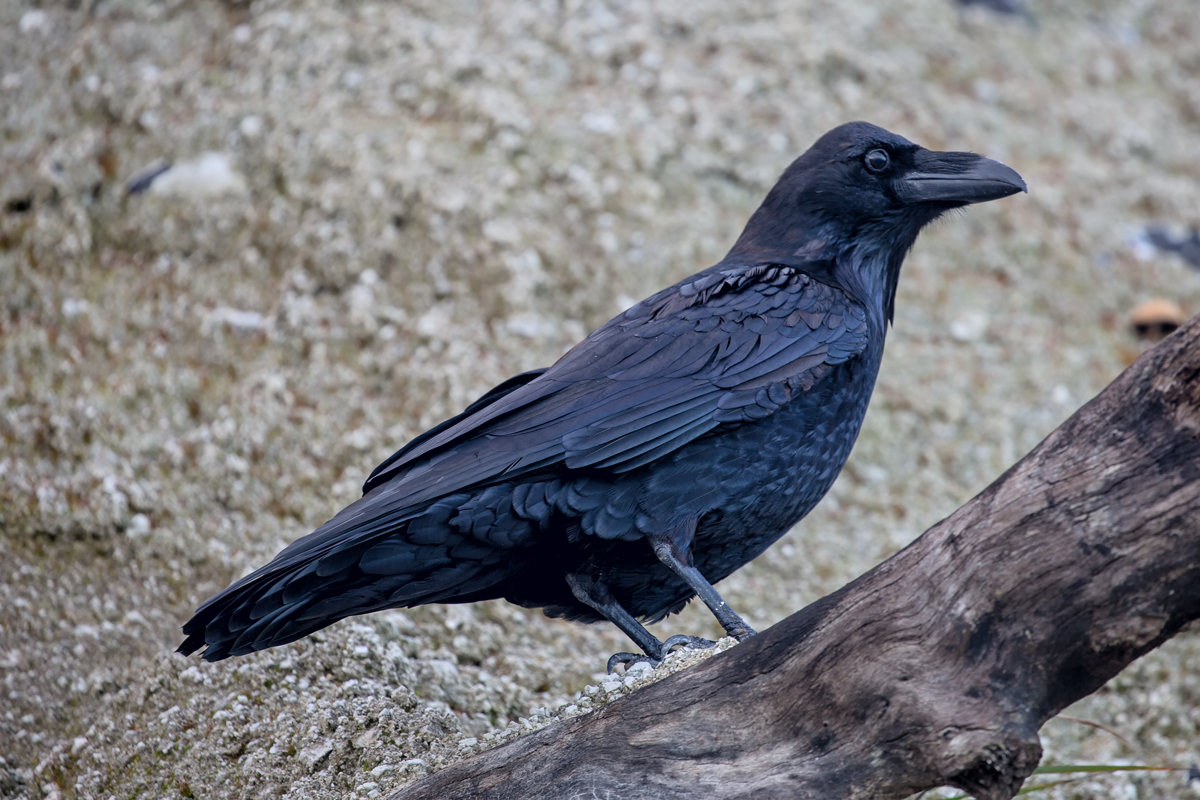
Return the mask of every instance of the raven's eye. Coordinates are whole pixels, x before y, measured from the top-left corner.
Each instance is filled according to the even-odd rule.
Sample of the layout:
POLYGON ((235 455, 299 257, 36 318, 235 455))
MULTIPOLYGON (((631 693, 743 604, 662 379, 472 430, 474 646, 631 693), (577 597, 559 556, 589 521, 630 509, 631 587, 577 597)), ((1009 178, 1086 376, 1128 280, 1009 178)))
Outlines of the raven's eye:
POLYGON ((879 173, 886 169, 890 163, 890 159, 886 151, 878 148, 867 153, 864 159, 865 166, 870 171, 874 173, 879 173))

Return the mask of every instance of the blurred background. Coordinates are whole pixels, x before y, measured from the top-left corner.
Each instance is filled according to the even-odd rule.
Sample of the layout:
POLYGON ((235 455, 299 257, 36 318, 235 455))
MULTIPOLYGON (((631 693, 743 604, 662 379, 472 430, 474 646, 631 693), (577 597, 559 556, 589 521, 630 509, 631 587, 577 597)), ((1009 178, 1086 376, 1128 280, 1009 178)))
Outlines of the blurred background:
MULTIPOLYGON (((969 210, 925 231, 906 265, 884 367, 858 448, 828 498, 797 529, 719 588, 760 631, 870 568, 968 500, 1113 379, 1154 338, 1200 308, 1200 19, 1195 0, 1034 0, 1011 2, 777 0, 296 2, 98 0, 0 5, 0 794, 9 798, 373 798, 483 745, 494 730, 546 715, 598 680, 608 654, 629 646, 612 626, 574 626, 501 603, 425 608, 348 620, 297 644, 213 665, 171 654, 194 606, 354 500, 371 468, 401 445, 511 374, 549 364, 581 337, 638 299, 720 259, 783 168, 829 127, 865 118, 933 149, 969 149, 1009 163, 1027 179, 1031 193, 969 210)), ((1200 636, 1189 632, 1147 657, 1069 712, 1120 733, 1055 719, 1042 732, 1050 762, 1189 764, 1200 760, 1200 636)), ((1099 776, 1042 794, 1055 799, 1185 797, 1184 776, 1099 776)), ((716 635, 710 614, 692 607, 654 632, 716 635)))

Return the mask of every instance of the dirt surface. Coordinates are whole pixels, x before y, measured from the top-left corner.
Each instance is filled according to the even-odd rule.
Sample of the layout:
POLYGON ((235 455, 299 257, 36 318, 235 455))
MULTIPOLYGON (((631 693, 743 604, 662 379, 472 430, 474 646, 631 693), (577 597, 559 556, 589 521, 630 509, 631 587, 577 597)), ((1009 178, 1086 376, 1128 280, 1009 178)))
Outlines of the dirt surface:
MULTIPOLYGON (((826 501, 791 534, 719 588, 760 630, 868 569, 983 488, 1121 370, 1140 347, 1125 325, 1129 308, 1156 296, 1200 312, 1200 272, 1135 240, 1147 224, 1200 224, 1200 18, 1193 0, 1030 0, 1033 21, 929 0, 907 3, 777 2, 205 2, 0 3, 0 797, 372 798, 493 741, 621 694, 625 683, 601 680, 605 658, 628 645, 611 626, 573 626, 501 603, 431 607, 346 621, 297 644, 213 665, 171 654, 191 609, 353 500, 370 469, 404 442, 509 375, 545 364, 631 302, 719 259, 782 169, 826 129, 865 118, 932 148, 973 150, 1007 162, 1024 175, 1031 192, 957 215, 923 234, 906 266, 883 371, 858 447, 826 501), (141 193, 126 191, 165 161, 175 166, 141 193)), ((1052 762, 1192 764, 1200 751, 1200 635, 1183 634, 1068 712, 1117 730, 1130 745, 1097 728, 1055 719, 1042 732, 1052 762)), ((1058 798, 1183 797, 1185 778, 1171 774, 1097 777, 1043 794, 1058 798)), ((715 635, 710 615, 694 606, 654 630, 715 635)))

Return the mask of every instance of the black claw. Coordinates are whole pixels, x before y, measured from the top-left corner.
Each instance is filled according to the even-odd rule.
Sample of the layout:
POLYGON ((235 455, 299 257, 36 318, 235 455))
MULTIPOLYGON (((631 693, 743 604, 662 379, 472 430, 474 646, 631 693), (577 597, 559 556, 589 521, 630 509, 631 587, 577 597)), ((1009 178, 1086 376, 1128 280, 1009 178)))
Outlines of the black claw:
MULTIPOLYGON (((663 659, 676 648, 708 649, 716 646, 717 642, 700 637, 680 634, 669 637, 661 645, 661 651, 663 659)), ((637 663, 647 663, 656 668, 662 663, 662 658, 656 658, 643 654, 638 654, 627 652, 620 652, 611 656, 607 663, 607 673, 612 674, 618 664, 624 664, 627 669, 637 663)), ((755 633, 751 628, 740 632, 739 641, 755 633)))
POLYGON ((676 635, 670 637, 664 641, 663 646, 664 654, 669 652, 677 647, 681 647, 699 649, 708 649, 716 646, 717 642, 694 636, 686 635, 676 635))
POLYGON ((627 669, 637 663, 648 663, 653 667, 657 667, 662 661, 643 654, 637 654, 626 652, 620 652, 611 656, 607 663, 607 673, 612 675, 617 664, 624 664, 627 669))

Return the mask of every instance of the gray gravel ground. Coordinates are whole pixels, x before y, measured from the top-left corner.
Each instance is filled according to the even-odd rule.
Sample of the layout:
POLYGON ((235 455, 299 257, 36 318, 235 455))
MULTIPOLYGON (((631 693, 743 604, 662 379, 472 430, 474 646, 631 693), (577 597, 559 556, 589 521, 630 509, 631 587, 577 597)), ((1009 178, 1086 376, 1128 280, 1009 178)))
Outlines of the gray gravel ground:
MULTIPOLYGON (((783 167, 828 127, 865 118, 934 148, 972 149, 1014 165, 1032 192, 979 208, 927 231, 907 263, 884 370, 860 443, 830 497, 794 532, 720 588, 760 630, 863 572, 967 500, 1112 379, 1137 351, 1123 317, 1136 302, 1159 295, 1200 311, 1200 275, 1179 260, 1130 248, 1130 237, 1149 223, 1200 223, 1200 17, 1194 0, 1030 0, 1037 25, 931 0, 902 3, 722 0, 372 3, 103 0, 78 2, 0 3, 0 715, 0 797, 376 797, 463 754, 622 692, 624 683, 600 680, 605 657, 628 644, 609 626, 576 627, 500 603, 394 612, 345 622, 298 644, 214 665, 170 654, 190 609, 352 500, 370 468, 402 443, 510 374, 545 364, 630 302, 718 259, 783 167), (162 159, 177 166, 147 192, 128 196, 125 184, 162 159)), ((1042 732, 1054 762, 1200 762, 1200 635, 1189 633, 1144 659, 1069 713, 1117 729, 1135 748, 1097 729, 1055 719, 1042 732)), ((1043 794, 1054 799, 1179 797, 1188 793, 1179 774, 1101 777, 1043 794)), ((709 615, 692 607, 656 631, 716 634, 709 615)))

